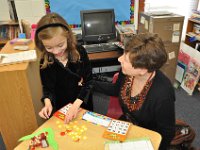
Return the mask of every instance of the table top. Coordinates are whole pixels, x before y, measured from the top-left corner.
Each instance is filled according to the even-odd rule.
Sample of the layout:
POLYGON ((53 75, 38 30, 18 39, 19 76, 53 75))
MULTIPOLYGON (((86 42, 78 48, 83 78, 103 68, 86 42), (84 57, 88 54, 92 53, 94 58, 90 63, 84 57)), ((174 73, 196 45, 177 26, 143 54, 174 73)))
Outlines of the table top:
MULTIPOLYGON (((78 127, 84 126, 88 129, 81 135, 86 137, 84 138, 86 139, 81 139, 77 142, 73 141, 72 137, 68 135, 61 136, 61 134, 60 133, 66 130, 66 126, 63 122, 63 121, 58 118, 53 116, 48 120, 33 133, 40 131, 44 128, 49 128, 49 127, 53 129, 55 136, 55 140, 58 144, 58 148, 59 150, 63 150, 67 148, 70 148, 71 150, 75 150, 79 149, 84 150, 104 150, 104 143, 111 140, 109 140, 102 137, 104 132, 107 128, 105 127, 88 122, 89 121, 82 120, 82 116, 85 112, 86 110, 81 109, 76 119, 75 119, 68 125, 75 125, 78 127)), ((146 137, 150 138, 150 139, 155 150, 157 150, 161 141, 161 137, 159 133, 140 127, 131 124, 130 128, 127 135, 126 139, 133 139, 146 137)), ((25 141, 24 141, 17 146, 14 150, 24 150, 28 149, 29 144, 29 140, 25 141)), ((52 146, 47 148, 44 149, 46 150, 53 150, 52 146)), ((41 150, 44 148, 37 148, 37 150, 41 150)))

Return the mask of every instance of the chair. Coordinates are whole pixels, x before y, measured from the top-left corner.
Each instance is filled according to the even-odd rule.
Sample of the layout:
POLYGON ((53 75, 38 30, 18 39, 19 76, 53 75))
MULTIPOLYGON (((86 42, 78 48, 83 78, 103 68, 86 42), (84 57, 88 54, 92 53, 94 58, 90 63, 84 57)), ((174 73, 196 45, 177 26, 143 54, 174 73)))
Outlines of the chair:
MULTIPOLYGON (((110 102, 109 102, 107 114, 106 114, 107 116, 115 119, 119 119, 119 118, 123 113, 121 107, 119 103, 118 97, 112 96, 110 98, 110 102)), ((118 74, 120 73, 115 73, 113 77, 113 79, 112 83, 115 83, 118 77, 118 74)))

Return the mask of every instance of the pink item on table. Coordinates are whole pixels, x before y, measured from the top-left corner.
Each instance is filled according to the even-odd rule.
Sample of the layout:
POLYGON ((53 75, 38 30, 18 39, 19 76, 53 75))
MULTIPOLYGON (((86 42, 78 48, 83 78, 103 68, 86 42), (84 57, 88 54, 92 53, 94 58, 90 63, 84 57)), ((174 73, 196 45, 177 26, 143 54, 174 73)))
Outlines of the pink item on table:
POLYGON ((35 34, 37 28, 37 24, 32 24, 31 27, 31 39, 34 40, 35 34))

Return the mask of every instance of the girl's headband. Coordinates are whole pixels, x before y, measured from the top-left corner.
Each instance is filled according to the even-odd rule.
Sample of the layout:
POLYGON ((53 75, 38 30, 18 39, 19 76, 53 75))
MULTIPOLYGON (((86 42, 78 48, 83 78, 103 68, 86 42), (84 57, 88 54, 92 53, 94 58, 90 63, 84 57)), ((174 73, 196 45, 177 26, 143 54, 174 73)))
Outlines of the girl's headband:
POLYGON ((58 26, 63 27, 68 31, 69 31, 69 28, 67 26, 60 23, 53 23, 51 24, 47 24, 38 28, 37 27, 36 34, 36 35, 41 31, 44 29, 45 29, 49 27, 60 27, 58 26))

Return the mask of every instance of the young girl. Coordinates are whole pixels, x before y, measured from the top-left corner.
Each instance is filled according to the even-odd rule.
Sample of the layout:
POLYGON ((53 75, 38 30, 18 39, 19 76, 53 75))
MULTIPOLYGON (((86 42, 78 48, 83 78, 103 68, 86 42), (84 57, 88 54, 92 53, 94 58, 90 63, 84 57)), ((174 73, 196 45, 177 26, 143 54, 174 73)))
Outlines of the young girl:
POLYGON ((41 52, 40 71, 41 78, 43 89, 43 94, 42 101, 44 102, 44 106, 39 113, 40 117, 45 119, 49 118, 51 114, 53 109, 57 110, 69 103, 73 104, 67 114, 65 118, 65 123, 67 123, 76 117, 78 110, 80 106, 91 111, 93 107, 92 103, 92 99, 90 95, 90 87, 88 83, 92 78, 92 73, 91 68, 87 54, 85 50, 81 46, 77 46, 76 40, 69 26, 65 20, 59 15, 55 13, 51 13, 42 17, 38 23, 35 37, 35 41, 36 49, 41 52))

